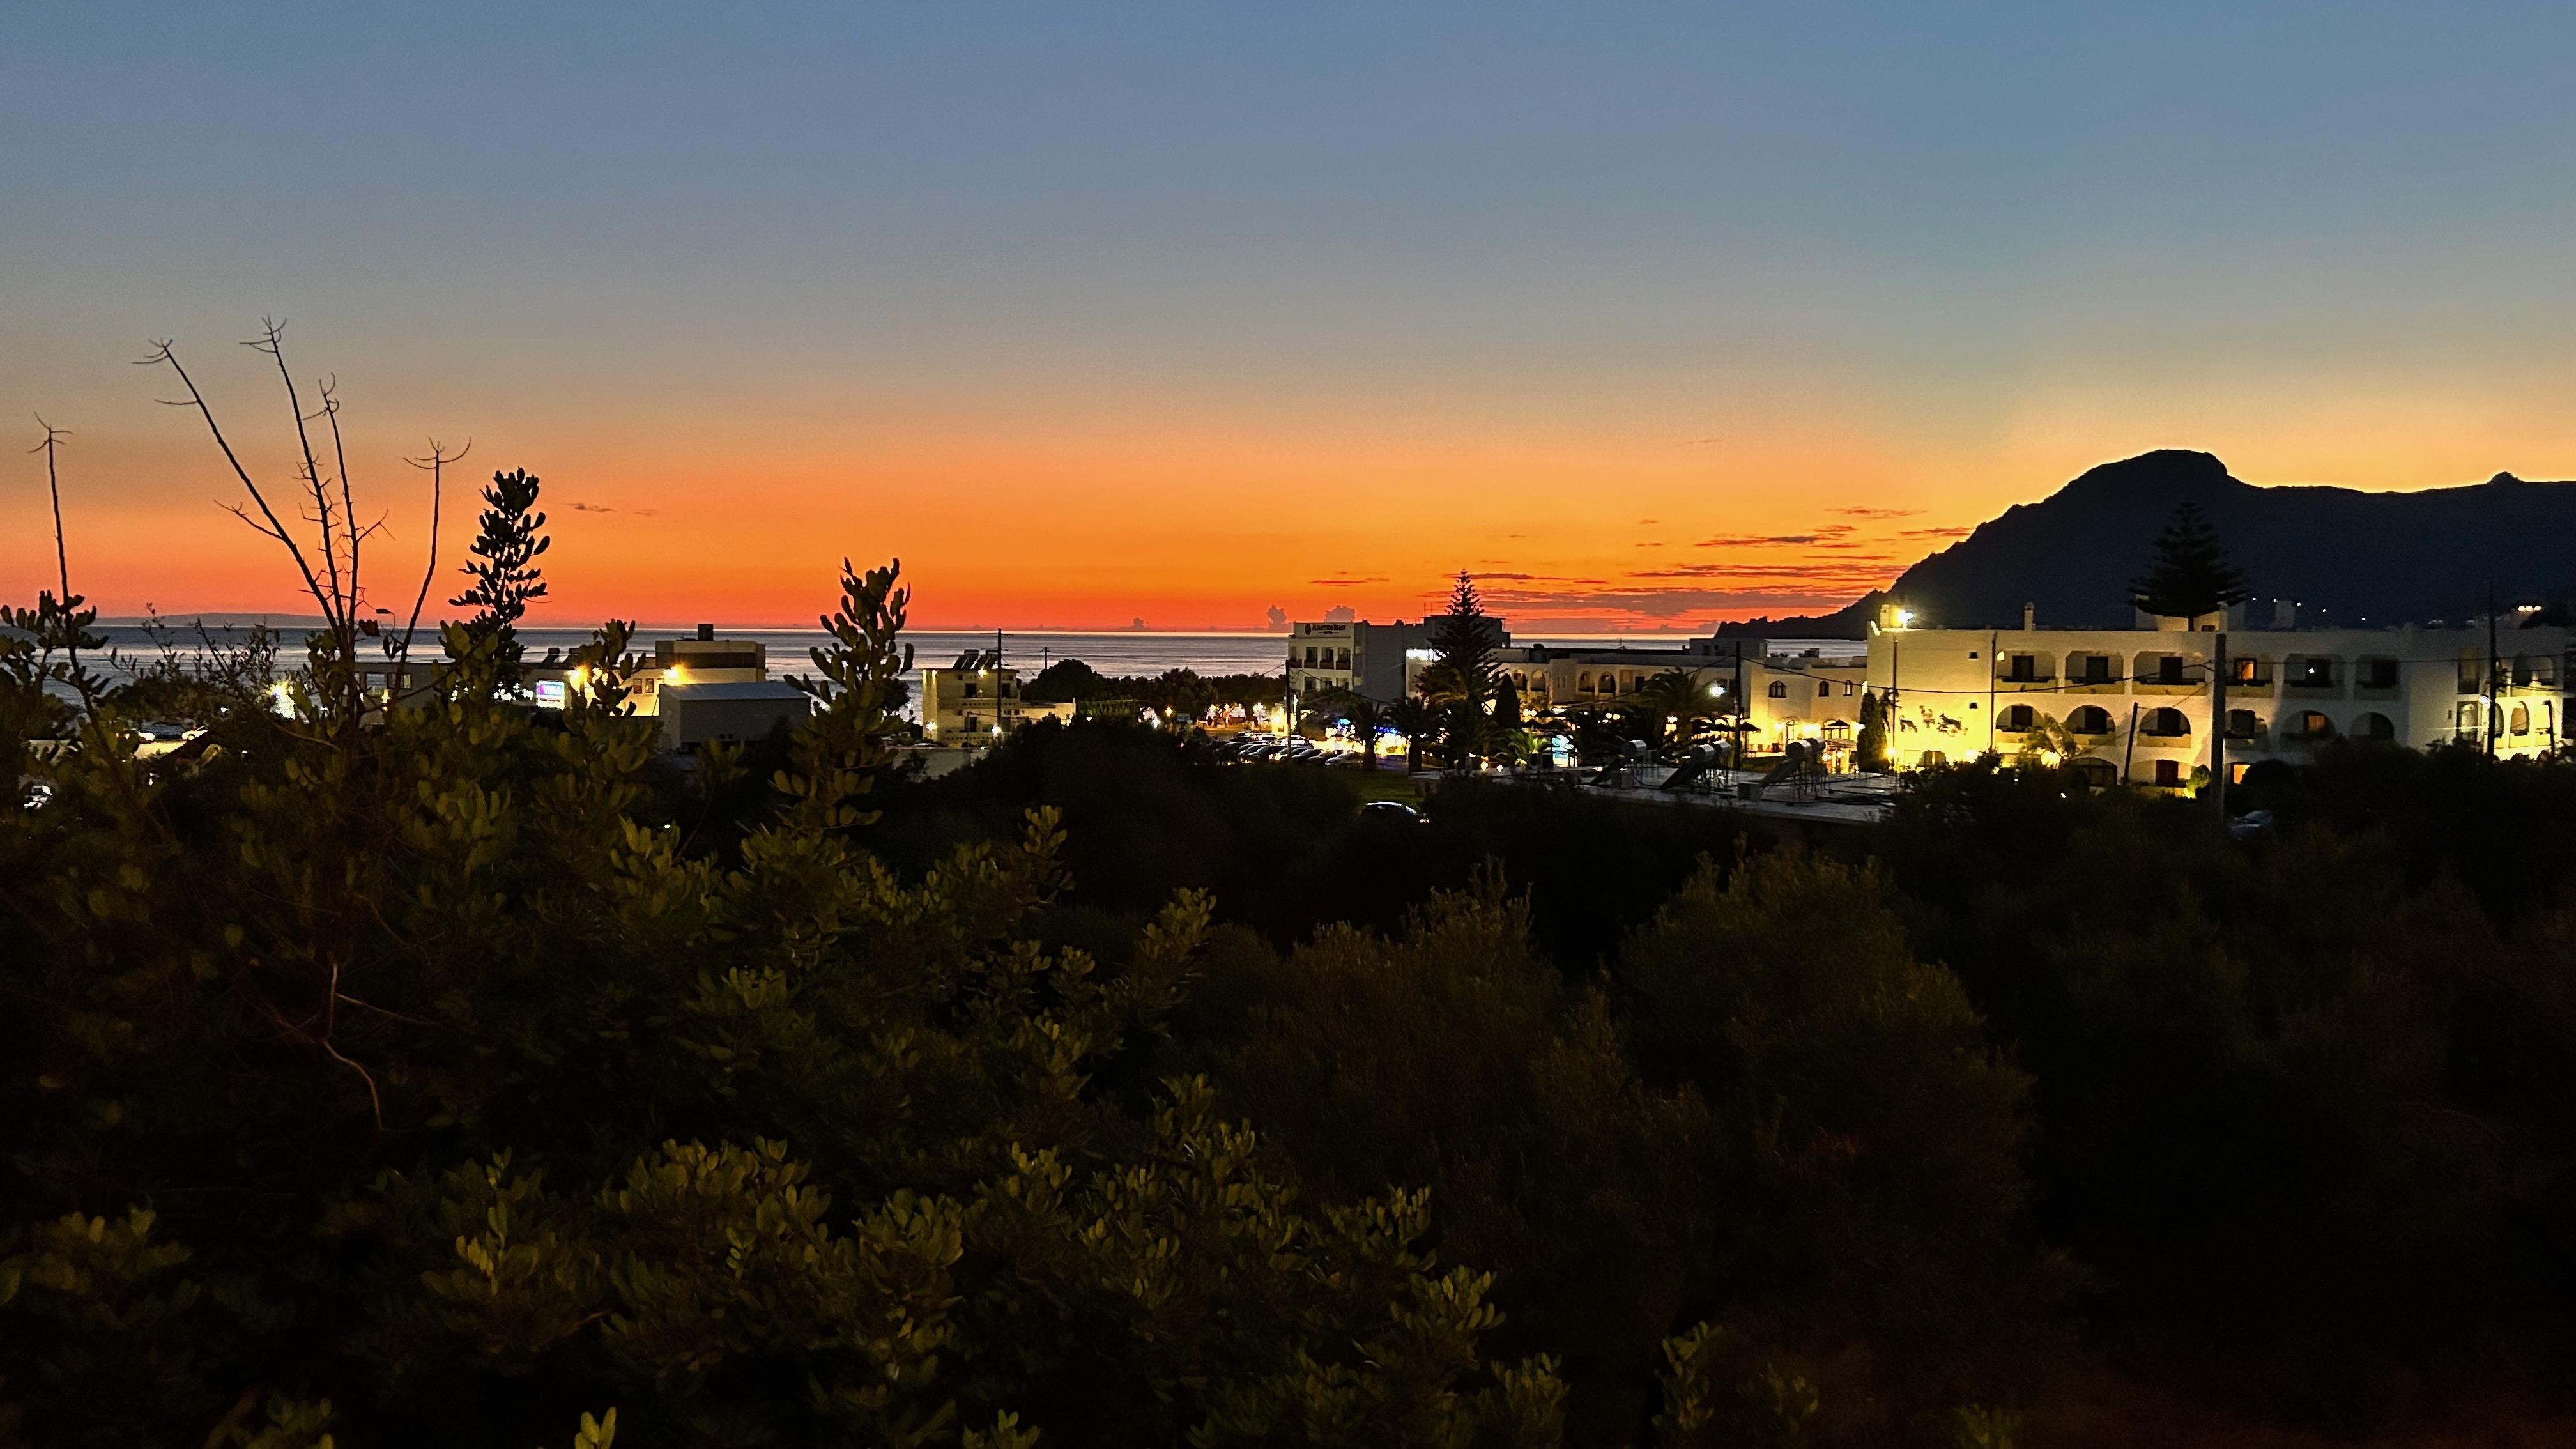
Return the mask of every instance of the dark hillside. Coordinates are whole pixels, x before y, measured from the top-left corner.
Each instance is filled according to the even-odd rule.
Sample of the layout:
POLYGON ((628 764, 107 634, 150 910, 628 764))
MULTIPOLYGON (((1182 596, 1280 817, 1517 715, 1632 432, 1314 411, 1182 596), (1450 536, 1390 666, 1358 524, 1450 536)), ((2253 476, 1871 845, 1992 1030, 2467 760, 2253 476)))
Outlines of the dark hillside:
MULTIPOLYGON (((2164 449, 2094 468, 2038 503, 2014 506, 1961 541, 1911 566, 1888 591, 1932 625, 2010 627, 2027 601, 2049 625, 2118 625, 2130 619, 2124 584, 2144 568, 2152 540, 2178 504, 2196 502, 2218 528, 2255 590, 2252 622, 2268 623, 2271 599, 2296 601, 2301 622, 2363 626, 2462 618, 2483 608, 2491 587, 2498 601, 2563 595, 2576 585, 2569 544, 2576 541, 2576 485, 2524 481, 2503 473, 2483 484, 2401 492, 2371 492, 2326 486, 2260 487, 2236 479, 2209 453, 2164 449)), ((1833 614, 1763 622, 1751 632, 1859 637, 1876 608, 1875 595, 1833 614)))

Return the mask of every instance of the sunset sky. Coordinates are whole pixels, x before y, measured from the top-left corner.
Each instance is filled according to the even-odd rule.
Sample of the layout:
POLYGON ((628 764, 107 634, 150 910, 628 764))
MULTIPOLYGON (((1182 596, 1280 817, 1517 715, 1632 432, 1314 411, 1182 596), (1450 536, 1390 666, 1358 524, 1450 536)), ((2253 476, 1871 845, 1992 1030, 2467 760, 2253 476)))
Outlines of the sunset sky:
MULTIPOLYGON (((35 414, 75 431, 62 457, 74 584, 110 613, 294 610, 291 572, 220 506, 240 493, 168 375, 129 364, 172 337, 263 478, 286 482, 291 434, 273 373, 235 343, 282 316, 299 377, 338 377, 359 492, 386 516, 375 602, 409 601, 427 534, 425 479, 401 462, 432 438, 473 447, 460 484, 511 466, 542 474, 555 534, 547 620, 809 622, 843 557, 904 559, 920 626, 1261 628, 1267 610, 1414 616, 1457 568, 1478 572, 1515 628, 1636 628, 1838 606, 1975 523, 2105 460, 2164 445, 2210 449, 2248 481, 2392 487, 2576 475, 2576 7, 2316 5, 523 6, 14 5, 0 55, 0 487, 0 595, 23 602, 55 575, 35 414)), ((451 560, 473 531, 462 485, 441 534, 451 560)))

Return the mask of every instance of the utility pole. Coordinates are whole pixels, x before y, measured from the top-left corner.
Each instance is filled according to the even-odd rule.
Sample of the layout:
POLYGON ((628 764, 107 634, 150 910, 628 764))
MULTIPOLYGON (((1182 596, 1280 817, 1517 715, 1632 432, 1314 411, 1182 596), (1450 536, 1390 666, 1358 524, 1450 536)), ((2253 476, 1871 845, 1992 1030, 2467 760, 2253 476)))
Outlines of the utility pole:
POLYGON ((2122 786, 2129 784, 2134 760, 2134 749, 2140 710, 2140 706, 2133 702, 2120 779, 2122 786))
POLYGON ((2497 672, 2497 637, 2494 592, 2490 583, 2487 598, 2487 651, 2485 673, 2485 689, 2484 750, 2490 760, 2495 756, 2498 735, 2502 725, 2501 694, 2497 672))
POLYGON ((1890 676, 1887 690, 1882 701, 1882 729, 1887 735, 1890 743, 1889 764, 1894 767, 1895 713, 1901 662, 1901 640, 1890 639, 1890 676))
POLYGON ((2229 665, 2226 633, 2222 629, 2216 636, 2211 685, 2211 790, 2217 815, 2223 828, 2227 822, 2226 794, 2228 781, 2226 754, 2227 727, 2226 690, 2229 665))
POLYGON ((1999 757, 1998 726, 1996 711, 1997 704, 1996 667, 1999 663, 1999 631, 1990 632, 1990 643, 1987 660, 1989 667, 1989 693, 1987 715, 1989 730, 1988 754, 1999 757))
POLYGON ((1750 724, 1751 703, 1745 692, 1745 684, 1742 640, 1739 636, 1734 645, 1734 680, 1736 715, 1736 728, 1734 732, 1734 768, 1741 773, 1745 764, 1746 727, 1750 724))

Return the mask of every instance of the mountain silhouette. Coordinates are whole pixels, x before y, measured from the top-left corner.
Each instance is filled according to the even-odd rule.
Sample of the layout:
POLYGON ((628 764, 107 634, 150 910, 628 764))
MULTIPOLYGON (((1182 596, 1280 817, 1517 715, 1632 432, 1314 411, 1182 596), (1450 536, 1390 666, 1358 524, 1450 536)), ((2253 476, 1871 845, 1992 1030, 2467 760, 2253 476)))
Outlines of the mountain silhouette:
POLYGON ((2155 537, 2179 504, 2195 502, 2216 528, 2251 589, 2248 622, 2270 623, 2275 600, 2295 602, 2299 624, 2362 627, 2466 619, 2494 600, 2562 599, 2576 587, 2576 483, 2523 481, 2503 472, 2483 484, 2383 493, 2328 486, 2255 486, 2233 477, 2218 458, 2202 451, 2160 450, 2093 468, 2038 503, 2018 505, 1911 567, 1890 587, 1831 614, 1730 624, 1722 633, 1861 638, 1884 597, 1914 610, 1918 624, 1942 627, 2015 627, 2027 602, 2046 626, 2121 627, 2132 622, 2126 584, 2146 569, 2155 537))

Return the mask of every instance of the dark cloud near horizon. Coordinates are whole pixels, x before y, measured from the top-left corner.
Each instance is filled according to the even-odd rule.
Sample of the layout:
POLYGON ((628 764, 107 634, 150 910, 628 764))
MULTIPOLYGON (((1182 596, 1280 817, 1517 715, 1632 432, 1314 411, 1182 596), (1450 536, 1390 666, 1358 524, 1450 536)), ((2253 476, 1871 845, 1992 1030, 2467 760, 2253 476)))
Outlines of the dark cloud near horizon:
POLYGON ((1792 546, 1839 546, 1839 541, 1854 532, 1853 526, 1846 524, 1821 524, 1804 533, 1768 535, 1741 534, 1737 535, 1721 535, 1701 541, 1693 546, 1703 548, 1787 547, 1792 546))

